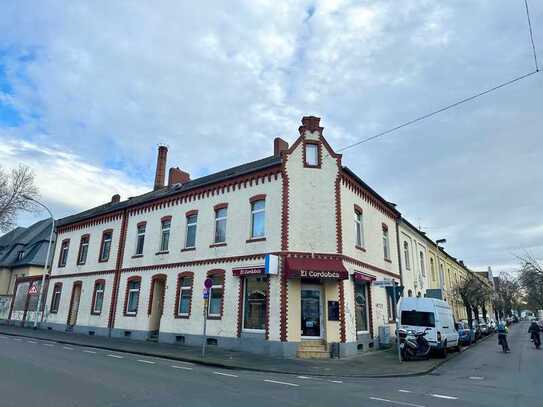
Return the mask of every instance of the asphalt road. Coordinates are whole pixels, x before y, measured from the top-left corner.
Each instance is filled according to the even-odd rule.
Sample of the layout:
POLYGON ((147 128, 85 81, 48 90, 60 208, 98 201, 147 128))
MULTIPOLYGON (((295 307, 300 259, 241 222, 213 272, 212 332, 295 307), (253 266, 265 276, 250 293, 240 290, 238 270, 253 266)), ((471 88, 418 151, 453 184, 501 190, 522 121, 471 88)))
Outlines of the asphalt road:
POLYGON ((56 406, 215 406, 381 406, 441 407, 454 406, 537 406, 543 404, 543 350, 535 350, 529 341, 526 323, 520 323, 512 328, 509 340, 512 352, 505 355, 498 351, 497 340, 493 337, 462 353, 430 375, 417 377, 386 379, 319 378, 306 376, 283 375, 219 369, 160 359, 16 337, 0 336, 0 406, 56 406))

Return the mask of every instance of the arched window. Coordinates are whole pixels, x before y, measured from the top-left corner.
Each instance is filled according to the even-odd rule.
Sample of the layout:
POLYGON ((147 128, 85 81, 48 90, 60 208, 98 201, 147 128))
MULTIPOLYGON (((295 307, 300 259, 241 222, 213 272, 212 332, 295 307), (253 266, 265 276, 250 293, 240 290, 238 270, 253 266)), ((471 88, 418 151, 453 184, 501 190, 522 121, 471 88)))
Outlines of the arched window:
POLYGON ((420 258, 420 268, 422 276, 424 277, 426 276, 425 269, 425 265, 424 254, 421 250, 419 254, 420 258))
POLYGON ((177 318, 190 318, 192 298, 194 276, 192 272, 183 272, 178 274, 177 287, 176 298, 175 315, 173 315, 177 318))
POLYGON ((53 293, 51 299, 50 313, 57 313, 59 308, 60 301, 62 288, 62 283, 58 282, 60 283, 55 283, 53 290, 53 293))
POLYGON ((124 311, 125 309, 125 316, 136 316, 137 314, 139 302, 141 283, 141 277, 137 276, 132 277, 128 278, 126 287, 125 304, 124 311))
POLYGON ((91 314, 96 315, 100 315, 102 310, 104 296, 105 288, 105 279, 100 279, 95 281, 92 300, 91 309, 91 314))

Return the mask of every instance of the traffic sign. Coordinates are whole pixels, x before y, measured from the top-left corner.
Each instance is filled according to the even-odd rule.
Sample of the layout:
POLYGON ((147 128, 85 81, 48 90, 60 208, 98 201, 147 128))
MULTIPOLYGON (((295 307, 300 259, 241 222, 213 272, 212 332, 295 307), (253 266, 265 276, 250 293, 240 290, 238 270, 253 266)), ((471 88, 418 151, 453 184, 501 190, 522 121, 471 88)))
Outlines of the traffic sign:
POLYGON ((203 297, 203 299, 208 299, 209 297, 209 289, 205 288, 204 288, 202 293, 203 297))
POLYGON ((28 292, 29 295, 37 295, 38 293, 38 289, 36 284, 32 284, 29 289, 28 292))
POLYGON ((212 287, 213 283, 212 279, 211 278, 207 278, 204 283, 204 286, 206 289, 210 289, 212 287))

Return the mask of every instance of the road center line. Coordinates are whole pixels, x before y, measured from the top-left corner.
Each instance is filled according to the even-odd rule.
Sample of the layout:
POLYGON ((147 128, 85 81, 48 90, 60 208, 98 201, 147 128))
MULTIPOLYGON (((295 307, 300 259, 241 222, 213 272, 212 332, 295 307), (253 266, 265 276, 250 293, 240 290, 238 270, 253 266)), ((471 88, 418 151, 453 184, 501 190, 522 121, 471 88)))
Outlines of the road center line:
POLYGON ((136 361, 143 363, 151 364, 155 364, 157 362, 147 360, 139 359, 136 361))
POLYGON ((118 355, 112 354, 108 354, 105 356, 119 359, 123 359, 125 357, 118 355))
POLYGON ((469 379, 474 380, 483 380, 484 378, 485 377, 476 376, 473 376, 469 377, 469 379))
POLYGON ((62 348, 68 350, 73 350, 73 348, 65 346, 62 348))
POLYGON ((398 392, 405 393, 411 393, 411 391, 409 390, 399 389, 398 392))
POLYGON ((297 378, 302 379, 311 379, 311 377, 305 376, 297 376, 297 378))
POLYGON ((27 343, 36 344, 36 342, 34 341, 28 340, 27 343))
POLYGON ((50 347, 54 347, 56 345, 48 343, 45 343, 42 345, 50 347))
POLYGON ((329 382, 341 384, 343 383, 343 381, 337 380, 329 380, 329 382))
POLYGON ((178 366, 174 365, 170 366, 175 369, 181 369, 188 370, 192 370, 192 367, 178 366))
POLYGON ((300 385, 292 383, 285 382, 272 380, 268 379, 265 379, 264 381, 269 383, 280 384, 295 387, 299 387, 300 385))
POLYGON ((456 400, 459 398, 457 397, 444 395, 436 394, 429 394, 433 397, 445 399, 456 400))
POLYGON ((18 341, 22 341, 22 339, 20 338, 14 338, 14 340, 18 341))
POLYGON ((391 400, 375 397, 369 397, 369 399, 377 401, 380 401, 398 405, 401 405, 413 407, 426 407, 421 405, 405 402, 391 400))
POLYGON ((96 354, 98 352, 94 351, 88 350, 83 350, 84 353, 96 354))
POLYGON ((219 372, 214 371, 213 374, 219 375, 223 376, 232 377, 238 378, 239 376, 232 374, 225 373, 219 372))

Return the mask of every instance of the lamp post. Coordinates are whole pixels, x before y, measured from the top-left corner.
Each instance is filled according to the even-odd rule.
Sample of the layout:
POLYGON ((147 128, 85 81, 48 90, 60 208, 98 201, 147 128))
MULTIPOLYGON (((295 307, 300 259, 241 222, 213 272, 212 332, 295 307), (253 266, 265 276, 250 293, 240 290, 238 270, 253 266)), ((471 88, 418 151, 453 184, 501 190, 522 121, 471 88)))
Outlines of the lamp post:
POLYGON ((50 253, 53 242, 53 238, 55 226, 55 221, 52 213, 47 206, 40 202, 27 195, 23 195, 24 198, 33 202, 39 205, 45 209, 49 214, 51 218, 51 229, 48 246, 47 245, 46 261, 45 261, 40 290, 36 309, 33 329, 37 329, 38 321, 38 315, 41 305, 43 299, 43 295, 45 283, 49 261, 50 253))

